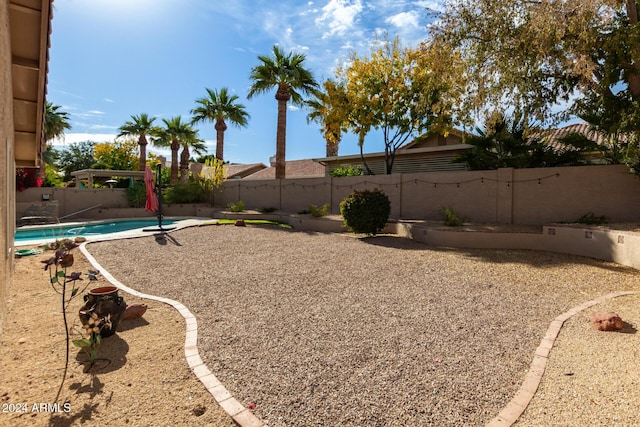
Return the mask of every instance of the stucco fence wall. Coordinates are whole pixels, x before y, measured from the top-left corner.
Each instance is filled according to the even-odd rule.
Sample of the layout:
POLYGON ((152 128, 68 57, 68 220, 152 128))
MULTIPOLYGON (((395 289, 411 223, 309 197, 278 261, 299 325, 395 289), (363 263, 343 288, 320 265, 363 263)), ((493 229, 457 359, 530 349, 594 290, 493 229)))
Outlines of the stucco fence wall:
POLYGON ((335 178, 271 180, 236 180, 225 182, 216 200, 216 206, 225 206, 229 202, 243 201, 248 209, 274 207, 286 212, 300 212, 312 204, 319 205, 331 203, 331 213, 338 214, 340 201, 355 190, 379 188, 390 197, 393 219, 417 219, 438 220, 440 207, 451 206, 457 213, 473 222, 516 224, 545 224, 555 222, 572 222, 589 212, 599 216, 604 215, 611 221, 640 221, 640 180, 621 165, 608 166, 520 169, 500 169, 496 171, 479 171, 400 174, 335 178))
MULTIPOLYGON (((440 220, 440 207, 450 206, 460 215, 475 223, 528 224, 544 224, 573 221, 590 212, 598 216, 604 215, 612 222, 640 221, 640 179, 630 173, 624 165, 523 169, 500 169, 496 171, 480 171, 402 174, 333 178, 319 178, 272 180, 229 180, 222 185, 215 197, 215 205, 218 211, 225 208, 229 202, 244 201, 246 209, 274 208, 281 212, 296 213, 306 209, 312 204, 319 206, 330 202, 332 214, 339 214, 339 202, 355 190, 379 188, 389 196, 391 203, 391 219, 440 220)), ((63 217, 98 204, 102 206, 68 218, 96 218, 154 216, 143 209, 129 209, 124 189, 32 188, 17 194, 16 212, 18 219, 32 204, 57 205, 56 216, 63 217), (50 200, 42 201, 44 193, 50 200)), ((164 206, 165 215, 210 217, 216 213, 210 205, 185 204, 164 206)))

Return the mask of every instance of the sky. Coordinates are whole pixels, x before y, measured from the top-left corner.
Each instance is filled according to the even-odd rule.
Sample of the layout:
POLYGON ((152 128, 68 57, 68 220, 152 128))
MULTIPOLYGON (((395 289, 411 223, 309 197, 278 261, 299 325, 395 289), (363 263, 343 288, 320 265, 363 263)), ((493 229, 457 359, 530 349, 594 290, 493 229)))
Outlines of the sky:
MULTIPOLYGON (((226 87, 239 97, 250 117, 247 127, 239 128, 230 125, 225 133, 224 158, 233 163, 269 163, 269 158, 275 155, 277 107, 275 92, 246 99, 251 82, 249 78, 251 68, 259 64, 258 55, 270 55, 275 44, 286 51, 306 54, 305 64, 319 83, 334 76, 336 66, 346 61, 352 51, 365 56, 377 34, 399 35, 404 46, 413 45, 427 37, 427 26, 433 17, 428 11, 439 7, 436 0, 173 0, 55 0, 52 26, 47 99, 69 114, 72 128, 65 133, 64 140, 53 142, 57 147, 88 140, 98 142, 113 141, 119 127, 136 115, 146 113, 156 118, 155 124, 179 115, 189 121, 196 99, 206 96, 206 88, 219 89, 226 87)), ((290 105, 287 116, 287 160, 325 157, 325 143, 317 123, 307 123, 308 110, 290 105)), ((215 131, 211 122, 195 124, 211 155, 215 153, 215 131)), ((379 152, 385 149, 381 135, 373 132, 366 137, 364 152, 379 152)), ((339 149, 339 155, 359 154, 356 136, 345 135, 339 149)), ((164 156, 170 153, 149 145, 147 151, 164 156)))

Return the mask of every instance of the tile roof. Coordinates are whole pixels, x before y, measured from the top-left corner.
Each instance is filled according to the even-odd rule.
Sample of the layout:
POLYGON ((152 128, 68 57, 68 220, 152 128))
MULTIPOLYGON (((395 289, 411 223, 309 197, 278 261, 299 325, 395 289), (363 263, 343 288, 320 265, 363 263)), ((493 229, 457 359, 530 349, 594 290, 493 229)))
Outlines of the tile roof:
MULTIPOLYGON (((286 179, 287 178, 318 177, 325 177, 325 167, 316 161, 309 159, 304 159, 302 160, 286 161, 285 172, 286 179)), ((245 177, 245 179, 275 179, 275 167, 268 167, 257 172, 245 177)))

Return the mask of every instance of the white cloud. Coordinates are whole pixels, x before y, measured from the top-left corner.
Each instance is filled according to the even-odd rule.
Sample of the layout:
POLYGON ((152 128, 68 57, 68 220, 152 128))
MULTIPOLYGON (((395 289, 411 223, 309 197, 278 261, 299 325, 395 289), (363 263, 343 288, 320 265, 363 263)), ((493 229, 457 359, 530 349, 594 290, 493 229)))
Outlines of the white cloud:
POLYGON ((52 146, 63 146, 77 143, 86 141, 101 142, 113 142, 117 134, 105 133, 66 133, 63 138, 57 138, 52 141, 52 146))
POLYGON ((395 15, 386 19, 386 22, 394 25, 400 28, 412 27, 417 28, 419 27, 419 18, 417 12, 413 11, 408 12, 402 12, 395 15))
POLYGON ((323 39, 335 35, 343 35, 349 31, 355 24, 357 15, 362 12, 363 8, 361 0, 356 0, 352 2, 345 0, 330 0, 328 4, 322 8, 323 15, 315 20, 316 25, 321 26, 328 22, 328 30, 323 33, 323 39))
POLYGON ((112 99, 108 98, 104 98, 104 101, 109 103, 113 103, 116 102, 112 99))

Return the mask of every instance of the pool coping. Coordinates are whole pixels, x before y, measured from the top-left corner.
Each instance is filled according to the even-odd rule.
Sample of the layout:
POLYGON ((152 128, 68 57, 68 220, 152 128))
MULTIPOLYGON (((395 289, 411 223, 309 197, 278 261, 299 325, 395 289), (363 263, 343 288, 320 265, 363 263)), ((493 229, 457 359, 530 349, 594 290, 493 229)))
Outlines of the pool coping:
MULTIPOLYGON (((125 237, 114 235, 119 233, 112 233, 109 238, 87 241, 80 244, 80 249, 90 263, 113 285, 135 296, 164 303, 174 307, 184 318, 186 327, 185 342, 185 355, 188 364, 192 371, 227 414, 241 427, 264 427, 268 425, 240 403, 232 395, 209 369, 199 355, 197 344, 197 319, 183 304, 178 301, 139 292, 123 284, 102 267, 86 248, 87 243, 100 241, 149 236, 143 233, 132 233, 125 237)), ((639 294, 640 291, 620 291, 601 296, 578 305, 559 315, 552 321, 535 352, 532 362, 521 386, 514 396, 500 412, 486 424, 486 427, 511 427, 524 412, 534 396, 542 380, 553 347, 562 327, 567 320, 586 309, 610 299, 630 295, 639 294)), ((215 224, 215 220, 208 219, 175 228, 180 229, 195 226, 215 224)), ((410 238, 414 236, 403 236, 410 238)))

